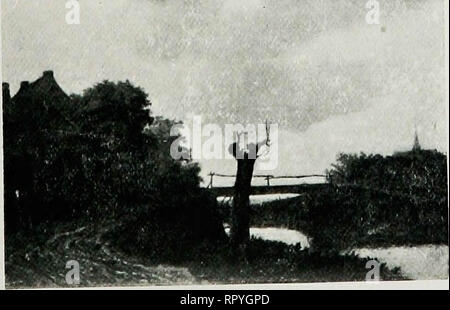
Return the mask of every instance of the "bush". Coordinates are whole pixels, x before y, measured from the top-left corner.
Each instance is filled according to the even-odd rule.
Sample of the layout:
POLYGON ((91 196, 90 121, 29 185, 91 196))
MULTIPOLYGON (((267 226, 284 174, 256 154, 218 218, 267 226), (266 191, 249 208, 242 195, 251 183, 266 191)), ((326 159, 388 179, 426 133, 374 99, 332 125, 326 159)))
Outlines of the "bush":
POLYGON ((331 183, 344 185, 351 184, 375 188, 391 193, 397 192, 417 197, 419 199, 438 200, 447 198, 447 156, 435 150, 422 150, 419 148, 408 152, 395 153, 394 155, 384 157, 378 154, 374 155, 367 155, 363 153, 359 155, 353 154, 340 154, 337 159, 337 164, 334 164, 332 169, 328 173, 328 179, 331 183))
POLYGON ((363 189, 358 187, 344 186, 346 187, 331 186, 319 196, 308 196, 303 205, 304 210, 299 222, 299 228, 312 239, 312 247, 330 251, 336 251, 357 246, 378 246, 376 245, 443 243, 448 243, 448 208, 445 200, 418 200, 413 196, 383 193, 375 189, 363 189))
POLYGON ((33 232, 42 224, 52 228, 56 223, 86 220, 96 224, 111 219, 117 224, 112 233, 116 245, 126 250, 153 256, 157 253, 166 257, 180 257, 185 251, 203 243, 217 241, 224 237, 223 227, 216 215, 216 202, 200 189, 199 167, 189 161, 172 159, 170 155, 170 145, 179 136, 170 136, 170 129, 176 122, 159 117, 151 117, 149 97, 141 88, 133 86, 129 81, 116 83, 105 81, 88 89, 81 95, 67 96, 59 87, 53 77, 47 74, 20 91, 11 99, 5 100, 5 201, 6 233, 11 235, 19 231, 33 232))
POLYGON ((156 262, 179 262, 190 259, 198 253, 203 244, 212 249, 226 242, 226 236, 222 224, 217 215, 213 198, 199 188, 194 192, 174 192, 170 202, 164 202, 157 198, 144 205, 136 206, 121 218, 118 226, 105 237, 112 244, 130 254, 137 255, 149 258, 156 262))
POLYGON ((334 252, 357 246, 402 245, 407 244, 448 243, 448 210, 446 164, 446 156, 436 151, 416 149, 410 152, 399 153, 392 156, 340 154, 337 165, 329 172, 329 184, 313 187, 302 196, 284 200, 274 201, 252 208, 252 225, 263 226, 282 226, 301 231, 311 238, 311 243, 314 248, 324 252, 334 252))

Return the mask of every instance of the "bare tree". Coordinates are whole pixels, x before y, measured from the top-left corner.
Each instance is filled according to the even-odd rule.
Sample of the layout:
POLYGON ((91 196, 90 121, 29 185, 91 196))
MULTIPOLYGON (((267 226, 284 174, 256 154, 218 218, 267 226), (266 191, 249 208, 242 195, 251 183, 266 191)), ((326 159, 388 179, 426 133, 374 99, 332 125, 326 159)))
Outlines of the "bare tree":
POLYGON ((249 198, 251 190, 251 183, 255 161, 264 154, 259 154, 259 152, 263 146, 270 147, 270 130, 268 122, 266 120, 266 139, 258 143, 248 142, 243 144, 242 137, 248 133, 242 132, 237 134, 237 141, 230 145, 229 152, 234 156, 237 161, 237 171, 234 189, 234 194, 231 215, 231 230, 230 234, 232 247, 235 249, 241 248, 245 253, 246 246, 250 238, 250 205, 249 198))

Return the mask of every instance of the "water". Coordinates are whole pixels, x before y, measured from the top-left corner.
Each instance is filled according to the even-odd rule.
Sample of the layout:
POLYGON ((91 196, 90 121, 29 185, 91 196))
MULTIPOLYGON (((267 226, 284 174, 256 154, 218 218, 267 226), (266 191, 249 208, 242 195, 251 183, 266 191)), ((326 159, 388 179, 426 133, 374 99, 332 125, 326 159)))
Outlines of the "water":
MULTIPOLYGON (((369 257, 387 265, 388 268, 392 268, 399 267, 402 274, 410 279, 417 280, 442 279, 448 279, 449 271, 449 249, 448 245, 436 245, 431 244, 411 247, 401 246, 397 246, 378 248, 359 248, 349 251, 362 258, 369 257)), ((303 249, 309 247, 308 237, 299 231, 275 227, 264 227, 266 228, 251 227, 250 232, 251 236, 271 241, 277 241, 292 245, 299 243, 303 249)), ((295 197, 300 195, 292 193, 293 194, 274 194, 250 196, 250 203, 254 205, 270 201, 295 197)), ((218 197, 218 201, 230 201, 231 197, 218 197)), ((225 231, 229 234, 229 227, 225 226, 225 231)))
MULTIPOLYGON (((270 227, 264 228, 250 227, 250 233, 251 237, 260 238, 264 240, 277 241, 285 243, 289 245, 294 245, 300 243, 302 249, 310 247, 309 246, 308 238, 305 235, 298 231, 282 228, 270 227)), ((225 233, 229 234, 230 227, 225 227, 225 233)))
POLYGON ((399 267, 401 268, 401 273, 409 278, 417 280, 444 279, 448 279, 449 265, 449 247, 446 245, 425 245, 410 247, 399 247, 377 248, 371 249, 367 248, 355 249, 354 253, 361 257, 375 257, 379 262, 386 263, 388 268, 399 267))
MULTIPOLYGON (((268 202, 278 200, 291 198, 300 196, 300 194, 294 193, 285 193, 283 194, 276 194, 254 195, 250 195, 250 204, 253 205, 257 205, 268 202)), ((232 202, 232 197, 224 196, 220 196, 216 198, 218 202, 232 202)))
MULTIPOLYGON (((383 248, 361 248, 352 250, 356 255, 362 258, 370 257, 386 264, 388 268, 400 267, 401 273, 409 279, 417 280, 438 279, 447 279, 449 270, 449 247, 446 245, 430 245, 407 247, 396 246, 383 248)), ((283 242, 290 245, 301 244, 302 248, 308 248, 309 244, 307 236, 298 231, 275 227, 261 228, 251 227, 250 232, 251 236, 260 238, 266 240, 283 242)), ((226 228, 227 234, 230 228, 226 228)))

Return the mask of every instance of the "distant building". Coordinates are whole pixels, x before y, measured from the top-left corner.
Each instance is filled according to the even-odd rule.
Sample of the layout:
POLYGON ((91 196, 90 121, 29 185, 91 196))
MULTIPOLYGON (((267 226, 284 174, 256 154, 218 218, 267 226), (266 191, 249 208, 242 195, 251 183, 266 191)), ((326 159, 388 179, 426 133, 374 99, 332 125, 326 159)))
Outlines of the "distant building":
MULTIPOLYGON (((19 90, 13 97, 10 93, 9 83, 2 83, 4 112, 7 114, 11 112, 23 114, 25 119, 34 124, 38 129, 40 124, 45 122, 50 123, 57 128, 61 125, 70 122, 64 114, 64 110, 72 104, 70 97, 64 92, 55 79, 53 71, 49 70, 43 72, 42 76, 34 81, 21 81, 19 90), (14 110, 13 107, 19 107, 14 110)), ((10 128, 13 128, 19 124, 11 125, 10 128)))
POLYGON ((55 80, 53 71, 44 71, 42 76, 35 81, 30 83, 29 81, 22 81, 18 92, 12 98, 13 101, 21 99, 27 97, 40 97, 44 98, 48 100, 55 100, 60 101, 69 100, 69 96, 64 92, 55 80))
POLYGON ((417 132, 417 130, 415 131, 414 144, 412 150, 413 151, 420 151, 421 149, 417 132))
POLYGON ((393 156, 409 157, 412 156, 414 157, 421 156, 421 154, 424 154, 428 152, 429 150, 423 150, 420 144, 417 130, 416 129, 414 136, 414 140, 413 144, 412 149, 406 151, 402 151, 394 152, 393 156))

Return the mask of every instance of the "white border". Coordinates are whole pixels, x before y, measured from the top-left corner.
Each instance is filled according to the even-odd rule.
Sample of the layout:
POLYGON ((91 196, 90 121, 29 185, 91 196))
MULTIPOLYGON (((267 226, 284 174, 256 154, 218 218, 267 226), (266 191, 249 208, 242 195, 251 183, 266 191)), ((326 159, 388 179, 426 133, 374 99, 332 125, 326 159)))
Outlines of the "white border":
MULTIPOLYGON (((449 279, 445 280, 403 281, 358 282, 333 282, 311 283, 272 284, 214 285, 149 286, 101 287, 63 288, 27 289, 28 290, 115 290, 222 290, 405 290, 449 290, 449 279)), ((0 104, 0 211, 0 290, 5 290, 5 258, 4 235, 4 210, 3 187, 3 117, 2 104, 0 104)), ((445 23, 447 27, 444 31, 444 47, 446 71, 446 85, 449 85, 449 3, 443 0, 443 11, 445 23)), ((0 0, 0 79, 2 82, 2 36, 1 17, 2 13, 0 0)), ((449 145, 447 145, 447 179, 449 180, 449 145)), ((447 129, 449 129, 449 106, 446 104, 447 114, 447 129)), ((446 101, 449 102, 449 89, 447 86, 446 93, 446 101)), ((3 102, 1 92, 0 94, 0 102, 3 102)), ((450 186, 448 181, 447 185, 450 193, 450 186)))
MULTIPOLYGON (((3 109, 3 103, 2 92, 0 95, 0 290, 5 290, 5 258, 4 221, 4 202, 3 195, 4 197, 3 182, 3 109)), ((2 64, 2 18, 1 19, 2 13, 2 4, 0 0, 0 79, 3 83, 2 77, 3 75, 2 69, 3 65, 2 64)))
POLYGON ((445 280, 396 281, 364 282, 330 282, 275 284, 247 284, 237 285, 233 284, 227 285, 208 285, 164 286, 153 286, 99 287, 63 288, 22 289, 25 290, 110 290, 147 290, 151 291, 172 290, 176 291, 183 290, 190 290, 194 291, 199 290, 213 291, 218 290, 225 290, 229 291, 234 290, 286 290, 371 290, 449 290, 449 279, 445 280))

